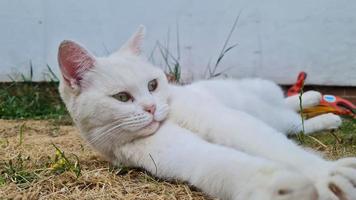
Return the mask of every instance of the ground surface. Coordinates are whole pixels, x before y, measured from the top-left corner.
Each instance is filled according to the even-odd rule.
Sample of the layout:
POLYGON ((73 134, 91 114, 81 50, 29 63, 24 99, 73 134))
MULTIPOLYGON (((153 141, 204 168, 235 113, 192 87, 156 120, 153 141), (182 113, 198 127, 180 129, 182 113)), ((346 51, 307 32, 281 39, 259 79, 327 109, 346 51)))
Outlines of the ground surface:
MULTIPOLYGON (((76 128, 65 123, 48 120, 0 120, 0 199, 127 199, 209 199, 209 198, 187 184, 176 182, 168 182, 157 179, 138 169, 115 168, 105 161, 88 147, 78 136, 76 128)), ((326 154, 329 158, 334 159, 340 157, 356 155, 356 125, 355 120, 346 120, 341 129, 332 133, 326 131, 322 136, 304 137, 304 145, 309 146, 326 154)))
POLYGON ((161 181, 152 177, 142 170, 136 169, 114 168, 107 162, 102 159, 85 144, 78 136, 77 131, 73 126, 61 125, 56 125, 50 121, 40 121, 28 120, 24 121, 0 120, 0 199, 117 199, 140 199, 144 200, 149 199, 155 200, 162 199, 206 199, 203 194, 182 183, 161 181), (54 170, 56 164, 60 164, 60 162, 55 162, 56 150, 52 143, 65 153, 65 157, 71 162, 76 163, 76 158, 70 153, 74 153, 78 157, 81 168, 81 174, 78 179, 72 169, 54 170))

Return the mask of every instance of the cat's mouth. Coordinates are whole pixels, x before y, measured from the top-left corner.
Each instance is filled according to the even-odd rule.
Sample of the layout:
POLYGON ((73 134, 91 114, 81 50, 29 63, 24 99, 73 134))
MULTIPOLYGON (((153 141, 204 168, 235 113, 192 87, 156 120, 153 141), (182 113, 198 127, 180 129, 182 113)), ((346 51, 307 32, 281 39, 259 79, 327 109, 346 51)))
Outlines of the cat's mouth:
POLYGON ((159 121, 153 120, 152 120, 150 123, 142 128, 146 129, 153 129, 151 128, 157 129, 159 127, 160 123, 159 121))
POLYGON ((155 120, 152 120, 151 122, 142 128, 141 129, 140 131, 142 135, 140 136, 145 136, 143 137, 149 136, 155 133, 158 129, 160 125, 160 122, 155 120))

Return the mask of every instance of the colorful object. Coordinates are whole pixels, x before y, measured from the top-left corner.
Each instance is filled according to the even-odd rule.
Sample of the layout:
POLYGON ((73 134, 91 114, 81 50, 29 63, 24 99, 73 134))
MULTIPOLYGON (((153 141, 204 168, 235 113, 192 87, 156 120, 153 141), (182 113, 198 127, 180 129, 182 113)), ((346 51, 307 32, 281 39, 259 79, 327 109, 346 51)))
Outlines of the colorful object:
POLYGON ((288 96, 298 95, 301 91, 304 85, 304 82, 307 77, 307 74, 304 72, 300 72, 298 75, 296 83, 288 89, 287 93, 287 97, 288 96))
MULTIPOLYGON (((312 117, 326 113, 334 113, 338 115, 345 115, 350 116, 354 118, 356 118, 356 107, 354 104, 347 100, 338 96, 330 95, 323 95, 319 105, 309 108, 304 108, 303 110, 303 114, 308 118, 312 117)), ((298 76, 297 81, 292 87, 288 89, 287 95, 289 96, 298 95, 301 91, 304 85, 305 80, 307 76, 308 75, 304 72, 300 72, 298 76)))

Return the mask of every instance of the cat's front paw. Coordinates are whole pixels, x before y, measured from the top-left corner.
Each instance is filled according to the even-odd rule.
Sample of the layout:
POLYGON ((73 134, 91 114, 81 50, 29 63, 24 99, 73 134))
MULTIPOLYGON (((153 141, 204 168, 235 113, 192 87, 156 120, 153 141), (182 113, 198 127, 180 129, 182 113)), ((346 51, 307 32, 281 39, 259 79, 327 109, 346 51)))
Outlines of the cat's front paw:
POLYGON ((300 174, 287 171, 279 171, 272 174, 260 176, 255 178, 246 184, 246 188, 237 196, 236 200, 298 200, 317 200, 318 196, 317 192, 311 181, 302 175, 300 174))
POLYGON ((342 120, 341 117, 332 113, 329 113, 318 116, 318 117, 320 124, 321 125, 322 125, 324 130, 329 130, 336 129, 342 124, 342 120))
POLYGON ((356 200, 356 158, 345 158, 328 164, 330 166, 324 167, 321 169, 315 169, 315 176, 313 178, 315 182, 315 185, 318 191, 320 200, 356 200))

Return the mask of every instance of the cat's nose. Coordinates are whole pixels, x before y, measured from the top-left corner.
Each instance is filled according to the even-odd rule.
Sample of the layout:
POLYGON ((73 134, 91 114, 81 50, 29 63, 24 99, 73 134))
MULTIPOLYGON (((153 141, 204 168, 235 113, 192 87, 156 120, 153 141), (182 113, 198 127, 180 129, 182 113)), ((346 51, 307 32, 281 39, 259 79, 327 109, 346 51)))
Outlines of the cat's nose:
POLYGON ((156 109, 156 105, 154 104, 150 104, 152 105, 148 105, 144 107, 144 110, 149 113, 154 114, 154 113, 156 109))

